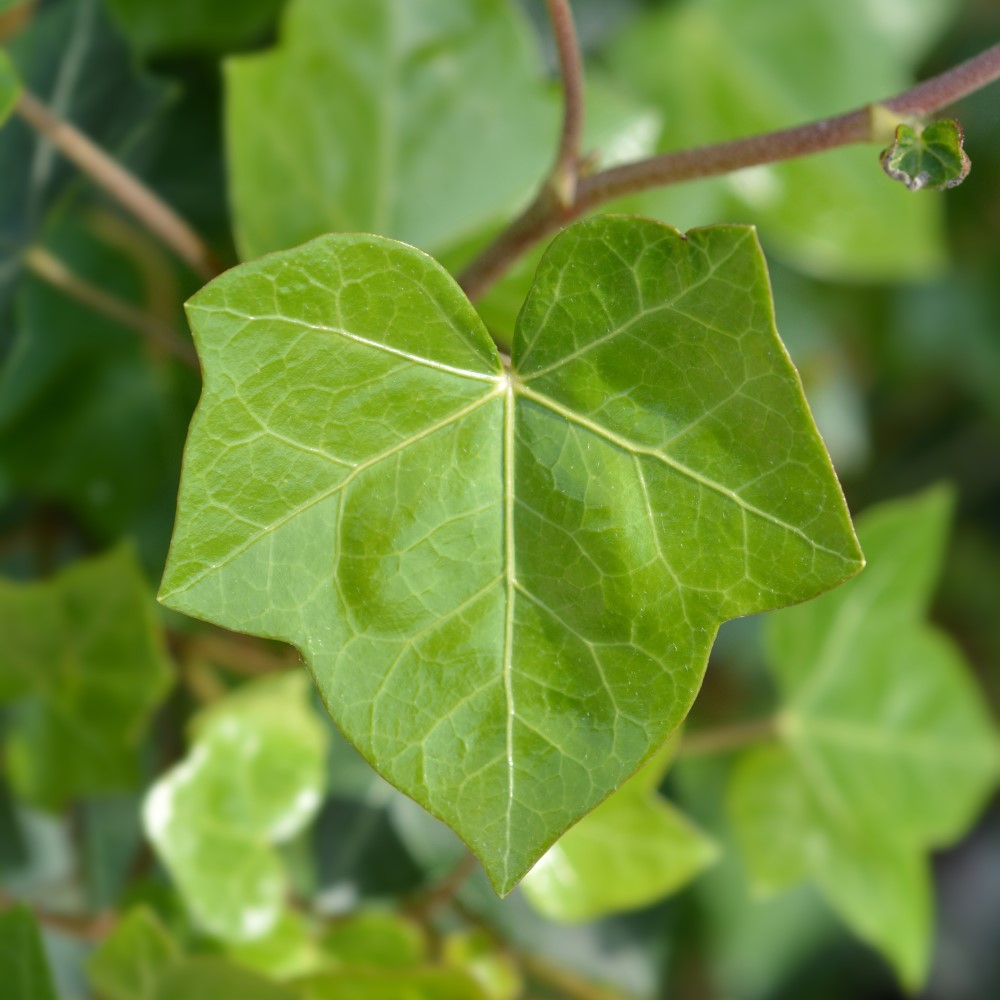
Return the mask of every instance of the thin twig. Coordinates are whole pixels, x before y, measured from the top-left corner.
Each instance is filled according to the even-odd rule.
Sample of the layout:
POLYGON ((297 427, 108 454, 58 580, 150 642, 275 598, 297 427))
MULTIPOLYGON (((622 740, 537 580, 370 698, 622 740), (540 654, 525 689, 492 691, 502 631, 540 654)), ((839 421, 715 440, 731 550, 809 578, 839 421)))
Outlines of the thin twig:
POLYGON ((842 146, 879 140, 883 134, 878 120, 887 111, 902 118, 924 116, 937 112, 1000 78, 1000 44, 892 98, 846 113, 788 129, 661 155, 613 167, 579 179, 574 201, 569 205, 540 197, 468 265, 458 281, 472 300, 481 297, 531 247, 583 213, 621 197, 647 190, 724 174, 752 166, 797 158, 842 146))
POLYGON ((769 717, 728 725, 709 728, 682 736, 678 752, 679 757, 702 756, 723 753, 739 749, 774 738, 777 734, 775 718, 769 717))
POLYGON ((465 883, 475 870, 478 863, 471 852, 466 851, 459 860, 440 880, 419 896, 407 907, 408 914, 414 918, 426 921, 452 902, 465 883))
POLYGON ((571 9, 568 0, 546 0, 559 59, 563 94, 563 123, 559 149, 548 180, 559 203, 569 205, 575 202, 585 111, 583 62, 571 9))
POLYGON ((197 356, 192 346, 181 338, 171 326, 100 288, 87 282, 74 273, 59 259, 42 247, 33 247, 25 254, 25 264, 32 272, 55 288, 113 320, 136 331, 149 341, 195 370, 199 371, 197 356))
POLYGON ((139 309, 79 277, 60 260, 48 251, 40 247, 33 247, 25 254, 25 263, 32 272, 52 286, 121 324, 130 327, 147 339, 197 371, 199 367, 196 354, 191 346, 180 338, 174 329, 157 318, 139 309))
POLYGON ((30 901, 18 899, 0 890, 0 910, 5 910, 19 905, 27 907, 32 913, 36 921, 42 926, 79 939, 95 943, 101 941, 118 921, 118 915, 113 910, 94 915, 64 913, 39 908, 30 901))
POLYGON ((15 109, 30 126, 47 139, 83 172, 137 218, 152 232, 183 259, 197 274, 206 279, 214 277, 222 269, 209 249, 191 226, 157 195, 73 125, 54 114, 46 105, 30 92, 23 91, 15 109))
POLYGON ((210 632, 191 636, 173 633, 171 637, 182 649, 185 656, 192 659, 203 659, 228 672, 244 676, 258 676, 289 671, 298 667, 301 661, 297 653, 290 649, 285 655, 272 652, 264 646, 260 640, 219 632, 210 632))

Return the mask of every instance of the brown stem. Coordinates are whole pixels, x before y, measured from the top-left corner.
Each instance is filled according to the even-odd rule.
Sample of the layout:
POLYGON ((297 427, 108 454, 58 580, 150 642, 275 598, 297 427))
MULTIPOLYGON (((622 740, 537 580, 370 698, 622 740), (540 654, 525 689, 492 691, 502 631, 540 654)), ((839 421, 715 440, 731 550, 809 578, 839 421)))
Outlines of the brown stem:
POLYGON ((283 655, 272 652, 258 640, 220 632, 212 632, 190 636, 175 633, 172 637, 188 658, 205 660, 231 673, 246 676, 259 676, 288 671, 297 667, 301 660, 292 649, 283 655))
POLYGON ((679 757, 701 756, 728 752, 771 739, 778 735, 774 718, 768 717, 724 726, 714 727, 692 733, 685 733, 682 737, 678 753, 679 757))
POLYGON ((548 181, 559 203, 568 206, 575 201, 584 119, 584 78, 581 52, 570 6, 568 0, 547 0, 548 13, 552 24, 559 60, 563 92, 563 123, 559 149, 548 181))
POLYGON ((470 299, 480 298, 527 250, 579 215, 625 195, 731 172, 752 166, 798 158, 845 145, 878 140, 881 132, 875 119, 880 108, 902 117, 921 117, 934 113, 1000 78, 1000 43, 982 53, 894 97, 844 114, 791 128, 697 148, 668 153, 614 167, 579 179, 573 203, 561 204, 544 190, 532 205, 473 260, 458 279, 470 299))
POLYGON ((25 90, 17 101, 16 110, 29 125, 48 140, 81 170, 170 247, 201 277, 209 280, 222 270, 212 253, 194 230, 165 202, 73 125, 57 116, 41 100, 25 90))
POLYGON ((429 919, 453 901, 462 887, 477 867, 477 862, 472 852, 465 852, 456 864, 436 883, 414 900, 407 910, 410 916, 425 921, 429 919))
POLYGON ((87 282, 74 273, 59 259, 41 247, 33 247, 25 254, 25 264, 32 272, 55 288, 113 320, 136 331, 149 341, 172 355, 196 371, 200 370, 196 354, 192 346, 180 338, 174 329, 157 318, 125 302, 102 289, 87 282))
POLYGON ((17 899, 0 890, 0 910, 5 910, 18 905, 28 908, 38 923, 42 926, 79 939, 95 943, 101 941, 113 927, 118 918, 116 913, 109 911, 96 915, 74 914, 58 912, 42 909, 29 902, 17 899))

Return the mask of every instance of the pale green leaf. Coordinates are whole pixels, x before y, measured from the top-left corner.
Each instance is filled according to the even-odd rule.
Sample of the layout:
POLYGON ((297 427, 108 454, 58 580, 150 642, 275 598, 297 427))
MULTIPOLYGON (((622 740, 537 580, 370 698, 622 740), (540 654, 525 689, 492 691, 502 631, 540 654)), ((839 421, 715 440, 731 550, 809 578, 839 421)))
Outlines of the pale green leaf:
POLYGON ((902 183, 911 191, 948 189, 961 184, 970 172, 970 160, 963 147, 963 135, 961 127, 955 119, 942 119, 919 129, 902 123, 897 127, 893 144, 881 153, 882 168, 889 177, 902 183))
POLYGON ((530 194, 548 167, 558 128, 558 95, 545 87, 530 35, 515 5, 505 0, 472 0, 443 4, 437 0, 293 0, 287 9, 280 46, 268 53, 231 60, 226 66, 229 164, 237 240, 244 259, 292 246, 331 230, 387 234, 437 252, 510 215, 530 194))
POLYGON ((16 906, 0 913, 0 980, 2 984, 4 1000, 57 1000, 35 919, 30 910, 23 906, 16 906))
POLYGON ((938 488, 911 499, 881 506, 863 517, 858 529, 870 567, 849 585, 810 604, 771 617, 767 631, 770 660, 780 682, 784 704, 779 727, 826 810, 857 830, 877 832, 892 829, 897 838, 916 847, 947 845, 966 831, 995 785, 1000 771, 1000 748, 995 727, 957 648, 944 634, 923 621, 941 561, 952 502, 949 491, 938 488))
POLYGON ((0 700, 14 699, 5 736, 7 774, 17 794, 45 808, 57 809, 79 796, 129 788, 139 783, 137 752, 151 713, 164 697, 173 678, 148 586, 130 548, 120 547, 99 557, 73 564, 47 582, 23 584, 0 580, 0 632, 5 638, 0 664, 0 700))
POLYGON ((4 49, 0 49, 0 125, 3 124, 16 105, 21 91, 21 81, 16 69, 4 49))
POLYGON ((276 922, 265 935, 250 941, 227 942, 226 953, 234 962, 277 979, 287 979, 316 971, 324 965, 324 960, 310 923, 302 913, 286 909, 281 913, 276 922))
POLYGON ((865 837, 824 814, 811 791, 808 777, 785 748, 766 748, 746 754, 733 776, 729 799, 733 823, 753 885, 761 892, 777 891, 808 877, 816 882, 829 903, 855 933, 889 958, 903 983, 912 990, 922 985, 929 964, 932 902, 928 865, 915 848, 893 842, 892 831, 865 837))
POLYGON ((141 906, 133 909, 124 915, 89 958, 87 964, 87 975, 91 984, 103 1000, 154 1000, 158 982, 167 968, 179 961, 180 953, 176 943, 154 913, 147 907, 141 906))
POLYGON ((159 983, 154 996, 155 1000, 302 1000, 301 994, 297 991, 214 957, 190 958, 166 971, 159 983))
MULTIPOLYGON (((764 8, 746 0, 683 0, 636 19, 611 48, 610 68, 665 115, 661 149, 674 150, 791 126, 841 112, 899 92, 911 85, 924 53, 956 9, 951 0, 923 0, 889 6, 881 0, 773 0, 764 8)), ((869 281, 926 275, 943 264, 940 203, 909 198, 906 191, 886 185, 872 147, 857 146, 738 172, 723 178, 651 193, 633 202, 637 210, 679 225, 738 220, 759 224, 764 240, 799 268, 824 275, 869 281)))
POLYGON ((427 942, 421 926, 395 913, 374 910, 356 914, 345 920, 332 924, 320 943, 326 955, 345 965, 368 965, 383 968, 402 968, 419 964, 427 958, 427 942))
POLYGON ((296 994, 303 1000, 490 1000, 471 976, 459 970, 427 968, 404 970, 354 969, 328 973, 300 980, 295 983, 296 994))
POLYGON ((657 788, 669 764, 672 746, 669 742, 640 772, 569 831, 542 858, 523 880, 522 889, 534 907, 551 919, 567 922, 582 921, 647 905, 683 887, 717 859, 718 848, 706 835, 658 795, 657 788))
POLYGON ((160 596, 172 608, 234 628, 290 641, 302 651, 340 728, 378 771, 456 829, 481 859, 496 889, 506 893, 559 835, 635 771, 680 723, 697 692, 719 622, 807 598, 856 573, 861 560, 840 492, 774 324, 765 266, 751 229, 725 226, 681 234, 652 221, 606 216, 577 224, 560 235, 543 260, 520 319, 508 372, 467 300, 441 266, 412 248, 375 236, 335 235, 234 270, 211 284, 189 304, 207 385, 190 437, 177 528, 160 596))
POLYGON ((319 807, 325 782, 326 727, 310 706, 306 678, 295 673, 259 681, 214 706, 197 724, 195 741, 187 758, 158 781, 146 799, 143 816, 146 831, 197 920, 209 931, 224 940, 247 941, 262 937, 273 929, 282 913, 287 889, 287 874, 273 845, 288 840, 305 827, 319 807))

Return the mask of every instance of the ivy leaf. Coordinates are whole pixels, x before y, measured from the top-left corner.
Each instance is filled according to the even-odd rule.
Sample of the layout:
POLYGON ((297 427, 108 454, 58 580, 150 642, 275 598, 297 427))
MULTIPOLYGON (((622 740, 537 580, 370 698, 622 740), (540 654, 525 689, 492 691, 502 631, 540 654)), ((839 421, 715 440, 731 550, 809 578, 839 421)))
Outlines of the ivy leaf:
POLYGON ((930 933, 930 891, 925 852, 951 843, 967 830, 1000 777, 1000 746, 995 728, 958 652, 944 634, 923 621, 941 560, 952 501, 949 491, 938 488, 908 500, 882 505, 859 519, 859 534, 871 565, 857 580, 811 604, 772 615, 768 623, 768 650, 784 696, 779 729, 786 748, 761 750, 743 761, 735 774, 731 794, 733 817, 756 887, 773 892, 809 875, 855 931, 884 952, 909 988, 917 988, 926 974, 930 933))
POLYGON ((323 974, 296 981, 295 986, 296 994, 303 1000, 398 1000, 403 996, 408 1000, 491 1000, 471 976, 459 970, 427 968, 404 970, 355 969, 323 974))
POLYGON ((173 966, 161 977, 154 995, 155 1000, 221 1000, 225 998, 238 998, 242 1000, 302 1000, 301 993, 214 957, 195 957, 173 966))
POLYGON ((517 209, 543 175, 557 131, 557 94, 545 90, 528 26, 508 0, 470 0, 442 5, 438 0, 367 0, 293 0, 286 10, 281 45, 270 53, 229 60, 226 69, 230 177, 238 244, 244 259, 293 246, 330 230, 375 232, 389 235, 438 251, 504 218, 517 209))
POLYGON ((149 907, 141 906, 130 910, 104 939, 87 961, 87 975, 91 984, 104 1000, 155 1000, 157 985, 165 970, 180 960, 179 947, 149 907))
POLYGON ((427 944, 424 933, 419 924, 393 913, 372 910, 356 914, 347 920, 333 924, 324 936, 322 946, 324 953, 344 965, 369 965, 384 968, 403 968, 418 964, 426 958, 427 944))
POLYGON ((280 12, 285 0, 245 0, 236 6, 224 0, 173 0, 167 7, 157 0, 107 0, 108 10, 132 46, 144 56, 167 53, 192 52, 218 53, 244 47, 265 33, 280 12))
POLYGON ((287 886, 287 876, 273 845, 291 839, 314 817, 322 797, 327 736, 323 723, 310 708, 307 679, 301 675, 286 675, 257 682, 224 700, 199 720, 191 753, 154 785, 144 804, 144 829, 200 924, 221 939, 237 942, 254 940, 267 934, 281 917, 287 886))
POLYGON ((6 763, 11 784, 20 796, 44 808, 59 809, 76 797, 131 787, 138 783, 137 750, 149 716, 166 694, 173 677, 147 586, 130 548, 120 547, 103 556, 74 564, 49 581, 27 585, 0 580, 0 632, 5 638, 6 650, 0 677, 0 700, 13 700, 6 736, 6 763))
POLYGON ((14 66, 5 50, 0 49, 0 126, 4 123, 16 105, 21 92, 21 84, 19 76, 14 66))
POLYGON ((0 914, 0 980, 3 984, 5 1000, 57 1000, 34 916, 26 906, 16 906, 0 914))
POLYGON ((963 147, 964 136, 960 125, 955 119, 942 119, 919 129, 903 123, 897 126, 893 143, 881 153, 880 160, 884 171, 889 177, 902 183, 912 192, 920 190, 940 190, 955 187, 964 181, 971 169, 969 158, 963 147))
POLYGON ((526 876, 521 886, 530 903, 548 918, 565 922, 583 921, 644 906, 678 890, 716 860, 719 848, 678 811, 659 796, 657 789, 671 761, 673 744, 669 741, 640 772, 563 836, 526 876))
POLYGON ((236 269, 207 286, 189 305, 207 385, 190 435, 177 526, 160 598, 172 608, 234 628, 287 640, 303 651, 338 726, 380 773, 454 828, 480 858, 498 892, 506 893, 566 829, 632 774, 680 723, 698 691, 711 642, 721 620, 805 599, 851 576, 862 563, 840 492, 787 356, 776 335, 764 262, 751 228, 721 227, 681 234, 656 222, 607 216, 570 227, 550 247, 520 317, 508 372, 468 301, 442 268, 419 251, 380 237, 338 234, 236 269))

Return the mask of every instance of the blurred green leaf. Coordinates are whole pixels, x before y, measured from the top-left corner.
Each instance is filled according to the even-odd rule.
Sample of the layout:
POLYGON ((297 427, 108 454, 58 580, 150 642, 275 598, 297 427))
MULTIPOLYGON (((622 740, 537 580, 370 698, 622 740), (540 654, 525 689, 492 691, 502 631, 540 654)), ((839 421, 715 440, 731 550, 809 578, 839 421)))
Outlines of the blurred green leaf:
POLYGON ((199 923, 213 934, 227 941, 250 941, 270 933, 282 914, 288 876, 273 845, 290 839, 310 822, 319 807, 325 783, 326 725, 310 707, 308 679, 300 673, 259 680, 219 703, 197 720, 192 748, 186 759, 157 781, 144 803, 144 825, 149 837, 199 923))
POLYGON ((176 943, 152 911, 148 907, 141 906, 129 910, 102 941, 87 961, 87 972, 90 983, 103 1000, 156 1000, 158 984, 166 969, 180 961, 180 952, 176 943))
POLYGON ((5 649, 0 660, 0 700, 15 700, 6 736, 6 762, 11 783, 19 795, 43 808, 58 809, 78 796, 133 787, 139 779, 137 753, 149 716, 166 694, 173 678, 147 585, 129 547, 120 547, 102 556, 73 564, 48 582, 22 585, 0 580, 0 632, 5 638, 5 649))
POLYGON ((519 1000, 524 994, 524 985, 517 962, 509 951, 498 944, 494 936, 482 929, 452 933, 446 937, 442 946, 442 958, 445 964, 463 969, 475 979, 490 1000, 519 1000))
POLYGON ((292 246, 329 231, 360 231, 390 235, 437 252, 506 217, 527 198, 548 166, 558 126, 557 94, 545 87, 528 31, 515 6, 505 0, 475 0, 442 4, 437 0, 409 0, 403 6, 390 0, 291 0, 284 19, 281 46, 267 54, 228 61, 227 134, 237 242, 244 259, 292 246))
POLYGON ((302 995, 297 991, 217 958, 205 957, 188 958, 183 962, 166 970, 159 982, 154 996, 155 1000, 302 1000, 302 995))
POLYGON ((482 991, 474 979, 462 971, 427 968, 406 970, 383 970, 369 969, 347 970, 324 974, 297 981, 294 985, 296 993, 302 1000, 491 1000, 482 991))
POLYGON ((34 916, 26 906, 16 906, 0 913, 0 980, 2 984, 4 1000, 57 1000, 34 916))
POLYGON ((274 978, 284 980, 314 972, 324 964, 322 955, 309 922, 303 914, 285 908, 271 929, 263 936, 250 941, 228 942, 226 946, 226 954, 237 963, 274 978))
POLYGON ((220 53, 244 47, 261 37, 274 23, 285 0, 242 0, 237 5, 228 0, 171 0, 168 5, 159 0, 106 0, 110 13, 131 45, 143 56, 167 53, 188 52, 220 53))
POLYGON ((563 836, 525 877, 522 887, 527 898, 541 913, 554 920, 576 922, 647 905, 683 887, 717 859, 719 848, 690 821, 658 795, 657 789, 671 761, 674 745, 669 741, 644 768, 563 836))
POLYGON ((325 954, 345 965, 369 965, 384 968, 402 968, 419 964, 427 958, 427 942, 422 928, 412 921, 393 913, 375 910, 357 914, 332 924, 322 939, 321 945, 325 954))
POLYGON ((775 328, 763 257, 750 229, 724 226, 681 235, 655 222, 607 216, 570 227, 549 249, 521 315, 509 376, 469 303, 439 265, 411 248, 375 236, 335 235, 230 271, 189 304, 208 385, 188 447, 180 512, 160 598, 170 607, 229 627, 285 639, 303 651, 342 730, 381 773, 459 831, 504 894, 567 827, 633 772, 683 719, 696 693, 719 621, 805 598, 855 573, 860 560, 842 497, 775 328))
POLYGON ((879 506, 858 521, 858 530, 870 567, 854 581, 812 603, 772 615, 767 623, 770 657, 781 686, 784 704, 778 728, 788 749, 761 750, 744 759, 734 776, 731 799, 733 817, 754 883, 771 892, 810 875, 850 926, 889 957, 906 986, 916 989, 926 976, 930 941, 930 890, 925 851, 953 842, 967 830, 1000 776, 1000 750, 996 730, 957 650, 943 634, 923 621, 941 559, 952 501, 950 492, 940 487, 911 499, 879 506))
POLYGON ((5 50, 0 49, 0 126, 4 123, 16 104, 21 92, 21 81, 16 69, 5 50))
MULTIPOLYGON (((662 150, 673 150, 799 124, 890 96, 908 87, 924 52, 956 8, 950 0, 923 0, 894 7, 891 15, 879 0, 775 0, 765 6, 741 0, 682 0, 635 19, 611 49, 610 68, 665 115, 662 150)), ((632 203, 639 210, 683 227, 715 221, 748 221, 760 225, 764 241, 800 269, 828 276, 868 281, 923 276, 942 265, 940 203, 909 199, 905 191, 888 189, 871 148, 844 148, 786 163, 756 167, 720 179, 643 195, 632 203)))
POLYGON ((881 153, 882 168, 889 177, 902 183, 911 191, 948 189, 961 184, 970 172, 970 161, 963 147, 964 138, 960 124, 953 119, 942 119, 919 129, 902 123, 897 127, 893 144, 881 153))

